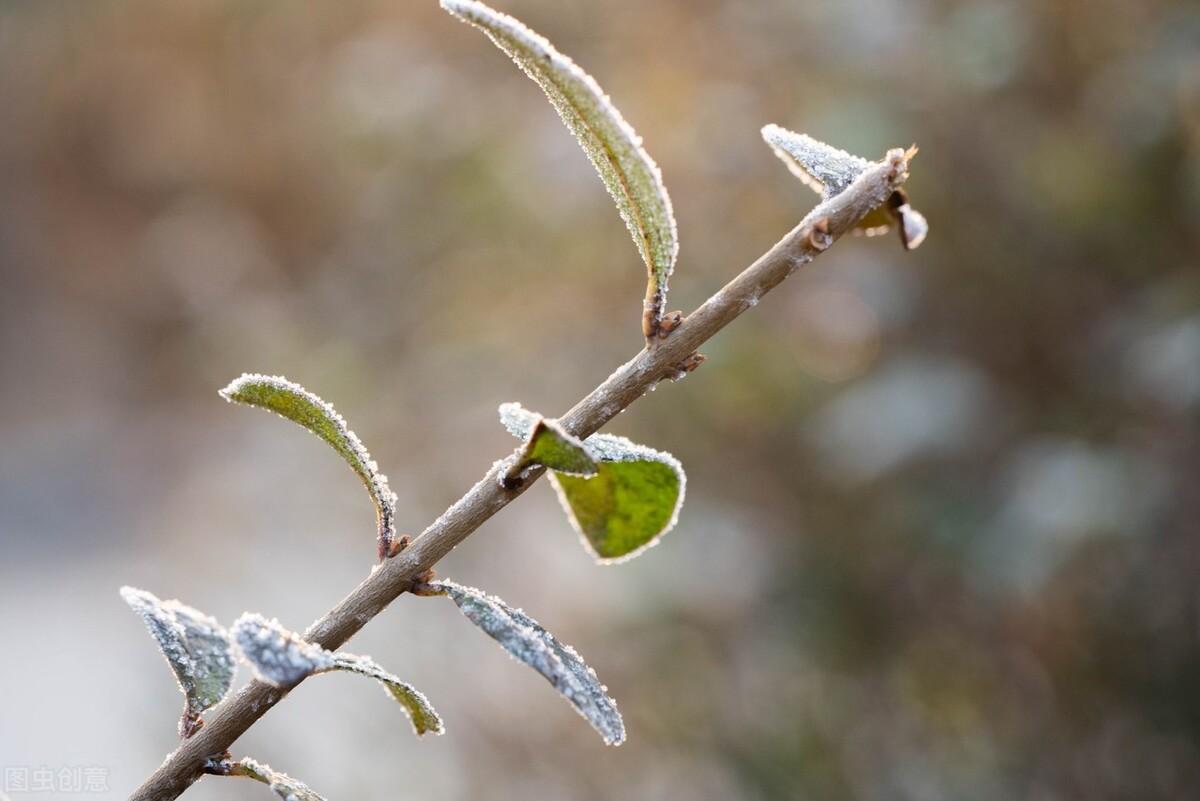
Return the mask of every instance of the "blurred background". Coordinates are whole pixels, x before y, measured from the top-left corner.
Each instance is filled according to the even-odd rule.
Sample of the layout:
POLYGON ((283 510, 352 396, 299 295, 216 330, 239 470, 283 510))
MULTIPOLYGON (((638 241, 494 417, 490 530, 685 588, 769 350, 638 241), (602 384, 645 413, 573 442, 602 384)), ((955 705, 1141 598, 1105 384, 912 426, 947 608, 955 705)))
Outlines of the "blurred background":
MULTIPOLYGON (((336 676, 306 683, 236 745, 336 799, 1192 799, 1200 794, 1200 8, 1182 0, 814 0, 508 1, 503 4, 595 74, 664 168, 683 242, 670 306, 690 310, 787 232, 816 200, 760 142, 758 127, 773 121, 868 156, 917 142, 910 195, 932 224, 927 244, 906 255, 895 238, 845 240, 706 346, 702 370, 643 399, 608 428, 678 455, 691 477, 680 524, 656 549, 622 567, 593 566, 546 486, 535 487, 439 565, 440 572, 519 604, 587 656, 622 706, 630 741, 611 750, 537 676, 513 663, 447 603, 404 596, 351 643, 427 692, 447 721, 448 735, 417 742, 404 717, 371 682, 336 676)), ((127 582, 230 621, 249 608, 301 630, 366 576, 374 554, 374 513, 358 481, 321 442, 277 418, 222 403, 215 391, 245 370, 287 375, 337 404, 392 479, 402 531, 419 532, 514 446, 494 413, 503 400, 559 414, 638 350, 644 268, 593 169, 537 89, 482 37, 425 1, 0 2, 0 759, 13 801, 20 772, 91 769, 114 799, 125 797, 174 747, 180 697, 152 642, 116 593, 127 582)), ((204 779, 189 799, 259 799, 268 791, 248 781, 204 779)), ((75 793, 58 777, 48 797, 75 793)))

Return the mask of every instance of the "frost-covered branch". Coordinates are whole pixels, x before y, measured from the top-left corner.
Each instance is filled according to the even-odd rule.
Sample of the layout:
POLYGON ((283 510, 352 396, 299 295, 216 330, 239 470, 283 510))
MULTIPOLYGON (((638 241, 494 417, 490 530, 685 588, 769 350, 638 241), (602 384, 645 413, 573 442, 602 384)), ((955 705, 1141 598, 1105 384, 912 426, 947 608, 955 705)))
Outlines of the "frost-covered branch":
MULTIPOLYGON (((892 149, 881 162, 870 163, 845 190, 821 202, 795 229, 675 327, 670 334, 620 367, 557 421, 565 433, 584 440, 663 380, 678 380, 694 363, 697 349, 801 266, 808 263, 887 200, 907 177, 908 153, 892 149)), ((306 631, 303 639, 330 651, 336 650, 401 594, 413 587, 439 560, 534 483, 545 468, 531 467, 520 483, 505 485, 500 480, 509 466, 502 460, 399 554, 387 560, 347 596, 306 631)), ((134 801, 159 801, 176 798, 203 774, 211 759, 222 759, 234 742, 290 690, 256 679, 213 709, 202 729, 181 744, 130 798, 134 801)))

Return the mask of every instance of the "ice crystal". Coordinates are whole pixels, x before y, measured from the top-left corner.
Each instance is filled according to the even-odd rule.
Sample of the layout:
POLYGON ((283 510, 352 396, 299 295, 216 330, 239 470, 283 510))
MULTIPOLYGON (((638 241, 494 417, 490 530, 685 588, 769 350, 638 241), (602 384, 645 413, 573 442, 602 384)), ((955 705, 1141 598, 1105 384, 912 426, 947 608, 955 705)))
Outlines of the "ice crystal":
POLYGON ((544 38, 516 19, 473 0, 441 0, 442 8, 482 31, 541 87, 556 110, 587 154, 615 202, 648 269, 650 284, 646 297, 655 321, 664 311, 668 282, 678 255, 678 235, 672 205, 657 165, 643 147, 642 141, 594 79, 544 38))
POLYGON ((502 600, 475 588, 467 587, 451 581, 440 581, 433 585, 450 596, 468 619, 500 644, 512 657, 538 671, 592 725, 608 745, 619 745, 625 741, 624 724, 615 702, 608 694, 594 672, 573 648, 561 643, 538 623, 520 610, 512 608, 502 600))
POLYGON ((233 624, 232 631, 235 641, 242 654, 260 679, 276 686, 288 687, 314 673, 331 668, 335 662, 333 654, 318 646, 304 640, 298 635, 286 629, 276 619, 269 620, 257 613, 245 613, 233 624))
POLYGON ((281 376, 269 376, 257 374, 244 374, 219 392, 226 400, 267 409, 302 426, 326 442, 343 458, 364 484, 375 506, 377 515, 379 552, 382 560, 395 536, 395 519, 396 495, 389 487, 386 476, 380 473, 377 465, 360 440, 333 406, 305 388, 281 376))
POLYGON ((126 586, 120 589, 120 594, 130 607, 141 616, 169 664, 186 699, 185 711, 180 723, 180 734, 187 737, 194 731, 200 715, 225 697, 231 686, 236 667, 229 635, 216 620, 176 600, 163 601, 146 591, 126 586))
POLYGON ((788 168, 807 185, 826 199, 841 193, 870 166, 870 162, 808 136, 785 129, 770 123, 762 128, 762 136, 788 168))
MULTIPOLYGON (((601 564, 619 563, 635 557, 654 544, 675 526, 685 497, 686 477, 681 464, 671 455, 611 434, 594 434, 583 441, 583 447, 597 466, 596 475, 587 478, 551 472, 550 478, 562 505, 585 547, 601 564)), ((527 438, 540 417, 516 402, 501 404, 499 411, 501 421, 508 431, 519 438, 527 438)))

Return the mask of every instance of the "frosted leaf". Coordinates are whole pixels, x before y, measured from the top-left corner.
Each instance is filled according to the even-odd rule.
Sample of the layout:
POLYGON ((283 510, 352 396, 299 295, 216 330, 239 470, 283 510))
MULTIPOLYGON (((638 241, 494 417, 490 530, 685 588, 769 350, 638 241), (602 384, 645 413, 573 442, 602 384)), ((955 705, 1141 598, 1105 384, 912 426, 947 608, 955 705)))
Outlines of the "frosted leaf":
POLYGON ((285 774, 274 770, 267 765, 247 757, 235 762, 225 760, 213 766, 213 771, 222 775, 241 776, 253 779, 268 785, 275 794, 286 801, 326 801, 323 797, 301 782, 285 774))
POLYGON ((418 736, 428 733, 439 735, 444 732, 443 722, 424 694, 386 671, 369 657, 339 652, 334 655, 333 669, 350 671, 376 679, 393 698, 404 707, 410 718, 415 732, 418 736))
POLYGON ((252 667, 257 677, 271 685, 290 687, 309 675, 333 667, 334 655, 321 647, 303 640, 300 636, 286 629, 276 619, 268 620, 260 614, 247 612, 243 614, 233 625, 232 634, 241 654, 252 667))
POLYGON ((597 467, 582 443, 559 426, 557 421, 543 419, 538 420, 534 425, 517 457, 513 470, 518 471, 531 465, 541 465, 566 474, 581 476, 590 476, 596 473, 597 467))
POLYGON ((201 714, 224 698, 231 686, 236 667, 229 635, 214 619, 176 600, 162 601, 149 592, 126 586, 120 589, 121 596, 142 618, 167 660, 185 697, 185 710, 179 726, 181 736, 188 737, 199 728, 201 714))
MULTIPOLYGON (((679 461, 669 454, 633 442, 623 437, 607 434, 594 434, 583 442, 584 448, 597 464, 597 473, 589 479, 552 472, 550 478, 570 521, 581 537, 586 549, 601 563, 618 563, 632 558, 653 545, 675 525, 685 496, 686 476, 679 461)), ((506 403, 499 408, 501 421, 513 436, 526 437, 539 416, 515 403, 506 403)))
POLYGON ((375 506, 377 515, 379 554, 381 560, 386 554, 395 536, 395 516, 396 496, 389 487, 386 476, 378 472, 377 466, 364 446, 333 406, 301 386, 281 376, 268 376, 256 374, 244 374, 219 392, 228 401, 267 409, 302 426, 326 442, 343 458, 364 484, 375 506))
POLYGON ((310 675, 336 670, 349 671, 376 679, 407 712, 417 735, 443 733, 443 722, 426 697, 413 687, 389 673, 368 657, 342 652, 334 653, 308 642, 285 628, 276 620, 267 620, 257 613, 245 613, 233 625, 233 636, 242 654, 253 667, 258 678, 277 686, 289 687, 310 675))
POLYGON ((599 733, 607 745, 619 745, 625 741, 624 724, 616 705, 594 672, 571 646, 562 644, 533 619, 499 599, 474 588, 463 586, 451 581, 440 581, 430 585, 450 596, 466 617, 500 644, 512 657, 534 669, 551 683, 599 733))
MULTIPOLYGON (((826 199, 839 195, 873 163, 826 144, 804 134, 797 133, 773 124, 762 127, 762 137, 796 177, 826 199)), ((885 202, 865 215, 855 228, 853 233, 874 236, 884 234, 896 226, 905 250, 914 250, 923 242, 928 231, 928 224, 923 215, 909 205, 907 196, 903 189, 896 189, 885 202)), ((910 159, 917 151, 913 148, 904 155, 910 159)))
POLYGON ((649 271, 644 327, 647 337, 654 333, 664 310, 668 282, 678 255, 677 231, 672 205, 657 165, 643 148, 641 140, 593 78, 544 38, 516 19, 473 0, 441 0, 442 8, 481 30, 541 87, 556 110, 587 154, 613 198, 649 271))

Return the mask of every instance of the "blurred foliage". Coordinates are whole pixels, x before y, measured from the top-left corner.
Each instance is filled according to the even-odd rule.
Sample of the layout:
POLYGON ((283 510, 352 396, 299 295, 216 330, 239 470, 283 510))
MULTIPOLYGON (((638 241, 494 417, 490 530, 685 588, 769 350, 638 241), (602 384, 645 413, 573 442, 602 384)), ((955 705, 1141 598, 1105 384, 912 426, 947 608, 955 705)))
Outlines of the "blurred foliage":
MULTIPOLYGON (((1185 799, 1200 796, 1200 140, 1200 12, 1184 0, 616 2, 516 0, 505 5, 598 77, 663 169, 679 217, 681 248, 671 304, 690 309, 787 231, 813 201, 760 142, 758 126, 773 121, 868 156, 917 142, 910 194, 932 225, 927 243, 909 255, 892 239, 841 243, 710 344, 703 369, 635 405, 612 428, 678 454, 692 479, 677 533, 631 565, 598 569, 570 540, 552 499, 531 493, 450 557, 446 571, 504 594, 586 652, 625 712, 630 744, 603 751, 576 718, 422 602, 409 598, 361 634, 373 652, 440 699, 450 736, 416 744, 382 721, 369 739, 344 726, 347 698, 305 688, 246 737, 248 751, 293 767, 333 798, 395 798, 395 775, 419 764, 427 798, 1185 799)), ((512 446, 493 418, 497 403, 514 398, 558 414, 640 346, 641 267, 590 166, 538 92, 492 48, 429 3, 241 0, 9 2, 0 3, 0 628, 6 643, 38 637, 65 667, 5 660, 3 762, 112 764, 113 797, 123 797, 169 749, 173 697, 116 599, 122 580, 194 601, 223 620, 257 607, 303 622, 337 601, 369 565, 370 514, 352 480, 295 432, 226 410, 214 391, 243 370, 288 374, 338 403, 394 480, 400 530, 418 531, 512 446), (109 670, 110 696, 71 698, 70 654, 109 670), (59 603, 90 614, 89 638, 59 603)), ((195 798, 253 797, 255 791, 203 783, 195 798)))

